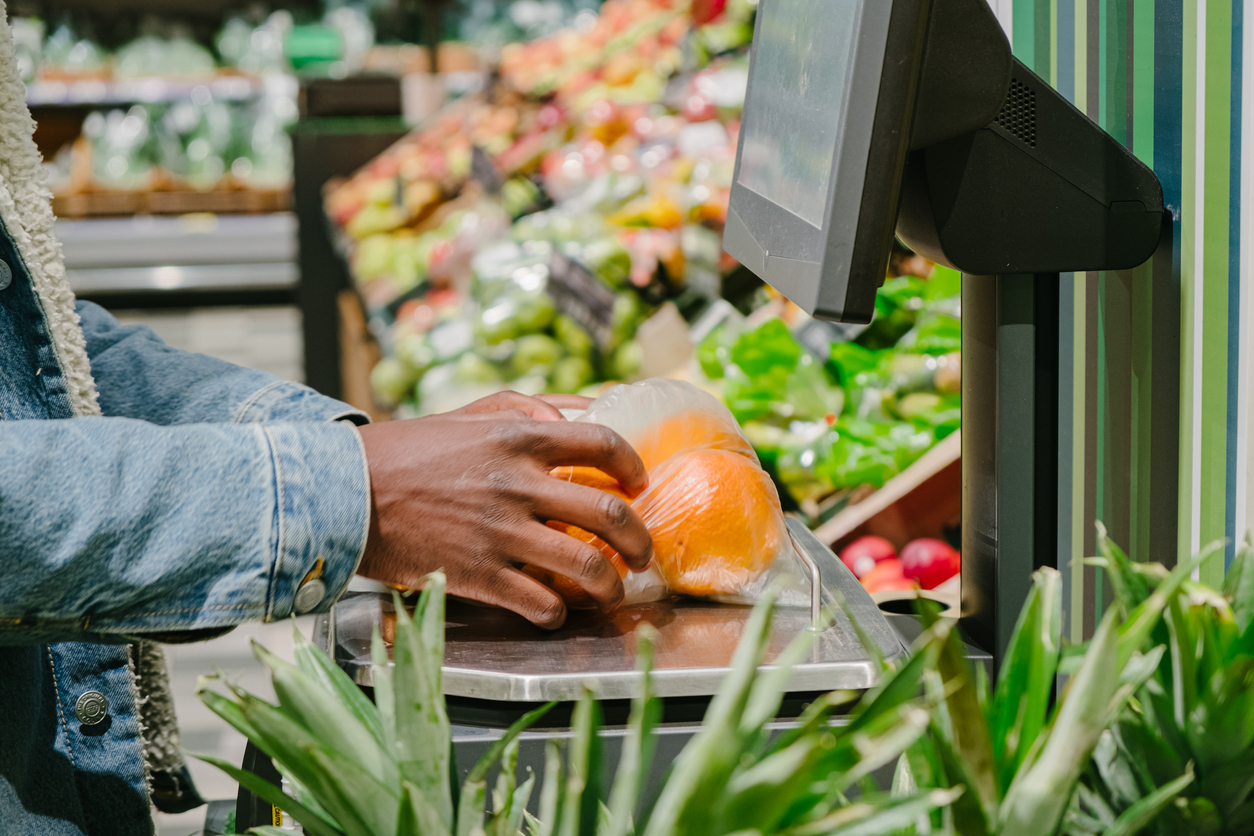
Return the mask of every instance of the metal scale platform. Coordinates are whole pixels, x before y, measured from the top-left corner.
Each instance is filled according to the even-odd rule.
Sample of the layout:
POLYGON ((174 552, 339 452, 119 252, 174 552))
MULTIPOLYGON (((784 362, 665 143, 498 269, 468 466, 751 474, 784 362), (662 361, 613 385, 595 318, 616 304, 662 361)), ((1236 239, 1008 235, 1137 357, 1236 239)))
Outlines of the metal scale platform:
MULTIPOLYGON (((686 719, 714 695, 727 672, 752 608, 674 598, 659 602, 624 607, 610 615, 576 610, 562 629, 551 632, 535 628, 513 613, 452 601, 448 604, 444 685, 453 722, 502 727, 537 703, 575 701, 585 685, 608 705, 628 700, 639 691, 635 630, 646 622, 657 630, 654 677, 656 693, 672 705, 671 717, 686 719)), ((906 651, 901 639, 849 570, 801 522, 788 521, 796 548, 809 569, 810 606, 778 607, 766 662, 770 665, 798 634, 813 629, 825 610, 835 615, 820 632, 808 659, 795 667, 789 693, 804 695, 840 689, 864 690, 876 684, 877 668, 848 619, 854 618, 886 659, 894 659, 906 651)), ((394 607, 390 596, 373 592, 349 593, 315 625, 315 638, 362 688, 371 688, 370 642, 376 623, 387 640, 394 607)))

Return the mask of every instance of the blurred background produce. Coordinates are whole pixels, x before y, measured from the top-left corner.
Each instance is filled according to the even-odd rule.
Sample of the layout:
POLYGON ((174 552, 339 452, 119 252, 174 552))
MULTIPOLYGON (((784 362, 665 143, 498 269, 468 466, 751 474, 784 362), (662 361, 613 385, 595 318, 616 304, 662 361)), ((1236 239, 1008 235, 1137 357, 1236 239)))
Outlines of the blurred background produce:
POLYGON ((376 404, 403 417, 454 408, 499 388, 595 395, 610 383, 663 375, 688 379, 718 396, 730 408, 782 489, 790 508, 818 523, 902 472, 960 426, 960 282, 957 274, 901 251, 878 298, 875 321, 865 329, 815 322, 765 288, 722 252, 721 241, 747 75, 754 6, 743 1, 690 7, 662 0, 608 0, 599 12, 556 34, 502 48, 496 83, 447 107, 350 177, 330 184, 324 192, 326 210, 382 356, 371 376, 376 404))

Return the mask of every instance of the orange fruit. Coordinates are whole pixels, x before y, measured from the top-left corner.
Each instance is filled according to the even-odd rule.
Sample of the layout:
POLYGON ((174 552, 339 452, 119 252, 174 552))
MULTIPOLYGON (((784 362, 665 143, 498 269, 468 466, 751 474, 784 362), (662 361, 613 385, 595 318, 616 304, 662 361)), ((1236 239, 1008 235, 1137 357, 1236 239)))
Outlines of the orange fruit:
POLYGON ((661 420, 633 440, 635 448, 649 473, 675 454, 688 450, 706 448, 730 451, 746 457, 756 464, 756 455, 751 446, 740 433, 739 428, 730 416, 719 416, 700 409, 690 409, 661 420))
POLYGON ((650 489, 635 504, 652 536, 655 562, 664 578, 675 592, 696 596, 738 595, 772 563, 786 537, 778 494, 768 475, 750 458, 727 449, 700 449, 678 456, 652 476, 650 489))
MULTIPOLYGON (((596 602, 574 580, 555 572, 528 564, 523 571, 557 592, 570 607, 580 609, 596 609, 596 602)), ((587 467, 559 467, 550 472, 551 476, 615 494, 625 501, 631 501, 614 478, 595 468, 587 467)), ((621 578, 626 578, 629 569, 619 553, 603 539, 577 526, 557 521, 548 521, 549 527, 592 545, 604 554, 618 572, 621 578)))

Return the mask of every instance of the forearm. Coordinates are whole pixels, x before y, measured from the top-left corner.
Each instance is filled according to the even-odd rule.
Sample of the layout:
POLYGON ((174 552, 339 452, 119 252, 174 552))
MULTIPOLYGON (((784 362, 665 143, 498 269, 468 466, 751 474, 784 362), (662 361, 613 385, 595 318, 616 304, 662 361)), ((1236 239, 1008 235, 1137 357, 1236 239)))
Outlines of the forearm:
POLYGON ((105 639, 228 626, 251 620, 271 620, 292 614, 297 591, 311 573, 320 571, 326 592, 312 611, 326 610, 347 584, 362 553, 369 515, 368 479, 359 435, 349 423, 160 426, 118 418, 88 418, 65 421, 0 422, 0 643, 25 643, 38 633, 40 640, 105 639))

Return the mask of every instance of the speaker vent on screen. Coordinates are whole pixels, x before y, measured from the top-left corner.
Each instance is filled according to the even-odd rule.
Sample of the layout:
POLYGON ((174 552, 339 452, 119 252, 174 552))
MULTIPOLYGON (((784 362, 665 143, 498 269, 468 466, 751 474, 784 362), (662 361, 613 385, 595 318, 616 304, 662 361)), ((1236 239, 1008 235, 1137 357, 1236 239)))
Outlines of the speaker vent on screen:
POLYGON ((1036 94, 1016 79, 1012 79, 1010 89, 1005 104, 995 121, 1013 136, 1030 147, 1036 147, 1036 94))

